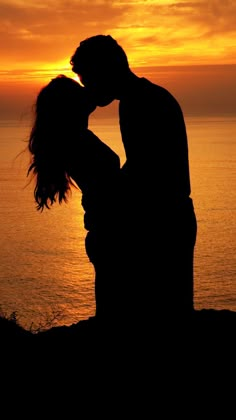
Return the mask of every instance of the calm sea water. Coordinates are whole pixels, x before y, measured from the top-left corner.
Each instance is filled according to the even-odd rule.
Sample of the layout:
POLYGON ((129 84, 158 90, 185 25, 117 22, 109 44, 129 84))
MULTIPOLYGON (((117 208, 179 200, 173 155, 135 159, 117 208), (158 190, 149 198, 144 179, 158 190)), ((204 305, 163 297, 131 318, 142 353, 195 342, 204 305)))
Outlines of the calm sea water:
MULTIPOLYGON (((69 204, 56 205, 49 211, 37 213, 33 199, 33 184, 27 185, 26 173, 29 157, 27 153, 20 154, 16 159, 17 154, 25 148, 30 126, 24 122, 16 121, 0 121, 0 189, 1 193, 0 212, 0 303, 2 312, 9 314, 16 310, 20 323, 27 328, 50 325, 68 325, 93 315, 95 310, 94 291, 94 274, 93 267, 88 260, 84 246, 85 231, 83 227, 83 211, 81 205, 81 193, 77 190, 73 190, 69 204)), ((236 310, 236 145, 236 117, 220 118, 195 118, 186 118, 188 136, 192 191, 192 196, 198 221, 198 233, 195 251, 195 309, 207 308, 236 310)), ((125 158, 117 123, 113 120, 91 121, 91 127, 97 135, 118 153, 123 164, 125 158)))

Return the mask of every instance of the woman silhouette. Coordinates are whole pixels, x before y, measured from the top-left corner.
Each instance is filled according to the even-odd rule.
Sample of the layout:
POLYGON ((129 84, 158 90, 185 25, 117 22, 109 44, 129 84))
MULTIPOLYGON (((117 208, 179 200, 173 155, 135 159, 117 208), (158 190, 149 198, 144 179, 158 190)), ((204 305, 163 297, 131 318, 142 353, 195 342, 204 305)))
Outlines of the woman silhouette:
POLYGON ((120 311, 120 295, 118 288, 121 270, 121 259, 119 242, 121 237, 121 214, 120 195, 121 191, 120 174, 120 161, 118 155, 106 145, 92 132, 88 128, 88 122, 89 114, 95 109, 95 105, 88 96, 86 89, 80 86, 76 81, 61 74, 49 82, 38 94, 35 106, 35 119, 31 131, 28 144, 31 157, 28 173, 34 175, 36 182, 34 192, 34 197, 37 204, 37 210, 49 209, 55 202, 67 202, 72 185, 79 188, 82 193, 82 205, 84 209, 84 226, 88 232, 85 240, 86 252, 95 269, 95 283, 96 315, 97 319, 115 319, 120 311))

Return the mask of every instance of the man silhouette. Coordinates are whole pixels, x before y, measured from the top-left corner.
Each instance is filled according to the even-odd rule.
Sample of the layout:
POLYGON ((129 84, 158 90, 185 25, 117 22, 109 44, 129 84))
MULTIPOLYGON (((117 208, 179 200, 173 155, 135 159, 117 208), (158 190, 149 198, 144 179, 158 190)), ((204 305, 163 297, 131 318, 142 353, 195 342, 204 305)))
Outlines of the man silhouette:
POLYGON ((120 129, 126 154, 126 161, 122 169, 126 194, 127 228, 127 236, 123 242, 126 269, 124 289, 124 295, 130 303, 131 315, 151 320, 176 318, 177 315, 185 316, 193 313, 194 305, 193 260, 197 229, 196 217, 191 196, 188 145, 185 122, 180 105, 170 92, 143 77, 138 77, 130 68, 126 54, 121 46, 109 35, 97 35, 82 41, 71 58, 72 69, 79 77, 82 83, 90 92, 97 105, 103 107, 115 100, 119 100, 120 129))

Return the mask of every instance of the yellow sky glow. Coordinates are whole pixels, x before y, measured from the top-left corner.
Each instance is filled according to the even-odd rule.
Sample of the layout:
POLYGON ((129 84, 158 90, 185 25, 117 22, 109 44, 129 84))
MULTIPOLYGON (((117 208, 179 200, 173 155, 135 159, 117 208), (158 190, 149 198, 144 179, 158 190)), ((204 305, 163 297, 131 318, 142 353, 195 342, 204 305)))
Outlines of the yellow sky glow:
POLYGON ((131 68, 147 69, 170 66, 236 65, 236 28, 235 24, 236 4, 235 0, 179 0, 122 0, 118 1, 96 0, 46 0, 40 3, 33 0, 1 0, 0 9, 0 34, 1 38, 0 57, 0 100, 8 85, 14 89, 28 89, 30 85, 37 87, 45 83, 57 74, 62 73, 74 78, 69 61, 80 41, 87 37, 97 34, 110 34, 117 40, 127 53, 131 68))
POLYGON ((210 0, 194 0, 190 2, 186 0, 112 1, 93 0, 89 1, 77 0, 68 1, 52 0, 46 0, 41 4, 32 0, 2 0, 0 7, 1 53, 0 71, 40 69, 55 67, 59 63, 63 63, 62 69, 69 64, 70 57, 81 40, 88 36, 99 33, 110 34, 123 46, 128 55, 131 66, 141 66, 189 64, 236 64, 236 29, 235 25, 236 7, 236 2, 232 1, 210 0))

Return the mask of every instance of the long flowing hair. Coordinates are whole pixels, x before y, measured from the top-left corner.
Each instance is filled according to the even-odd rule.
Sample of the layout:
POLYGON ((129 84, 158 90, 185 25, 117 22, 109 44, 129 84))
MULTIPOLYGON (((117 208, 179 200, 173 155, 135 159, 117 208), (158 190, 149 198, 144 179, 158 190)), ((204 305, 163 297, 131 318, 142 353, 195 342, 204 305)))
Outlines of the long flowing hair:
POLYGON ((95 108, 88 99, 85 92, 85 88, 81 87, 76 81, 63 75, 59 75, 42 88, 37 97, 35 105, 35 113, 34 122, 29 136, 28 147, 31 157, 27 175, 31 174, 35 179, 34 197, 37 205, 37 209, 42 211, 45 207, 49 209, 57 200, 60 205, 62 201, 67 202, 72 186, 77 186, 71 177, 69 171, 72 142, 79 141, 79 137, 83 131, 87 128, 89 113, 95 108))

